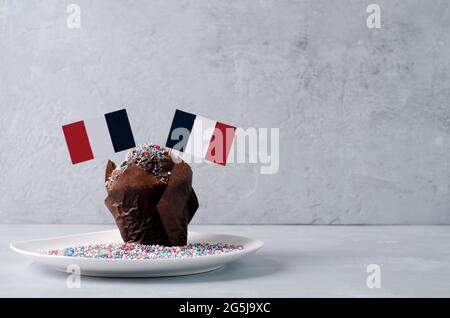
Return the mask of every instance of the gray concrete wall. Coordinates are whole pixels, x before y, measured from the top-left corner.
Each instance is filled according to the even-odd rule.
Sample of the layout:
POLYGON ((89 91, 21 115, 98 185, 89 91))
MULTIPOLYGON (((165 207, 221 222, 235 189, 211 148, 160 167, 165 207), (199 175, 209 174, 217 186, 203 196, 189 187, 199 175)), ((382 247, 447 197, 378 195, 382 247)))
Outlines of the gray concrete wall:
MULTIPOLYGON (((126 107, 138 142, 165 142, 174 108, 179 107, 197 114, 242 127, 280 127, 280 170, 274 175, 260 175, 258 165, 231 165, 225 168, 202 164, 193 164, 195 188, 202 204, 194 221, 198 223, 437 224, 450 222, 450 1, 376 1, 381 7, 382 29, 368 29, 366 8, 370 1, 340 1, 306 0, 302 1, 210 0, 173 1, 47 0, 0 0, 0 222, 104 223, 113 221, 103 203, 105 192, 103 185, 104 160, 95 160, 75 166, 71 165, 60 125, 126 107), (81 29, 68 29, 66 7, 71 1, 81 6, 81 29)), ((125 154, 121 153, 111 157, 118 161, 125 154)))

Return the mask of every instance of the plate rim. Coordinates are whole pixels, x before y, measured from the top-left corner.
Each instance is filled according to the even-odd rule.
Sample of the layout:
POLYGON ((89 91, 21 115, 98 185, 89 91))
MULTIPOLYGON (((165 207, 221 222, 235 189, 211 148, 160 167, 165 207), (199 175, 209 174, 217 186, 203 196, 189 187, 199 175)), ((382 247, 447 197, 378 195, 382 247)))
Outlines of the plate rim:
POLYGON ((244 236, 222 233, 201 232, 195 231, 190 231, 187 233, 193 233, 207 235, 218 235, 229 236, 245 240, 251 241, 256 245, 252 247, 219 255, 206 255, 182 258, 166 258, 144 259, 132 259, 96 258, 80 257, 57 255, 48 255, 37 252, 31 252, 20 248, 15 245, 19 244, 34 243, 38 242, 69 238, 74 237, 97 234, 109 232, 115 232, 119 229, 111 229, 107 230, 95 231, 44 238, 10 242, 9 246, 11 250, 21 255, 28 256, 34 258, 36 257, 50 259, 79 260, 86 260, 94 262, 125 262, 134 263, 143 262, 168 261, 175 262, 173 261, 181 262, 192 261, 202 259, 210 259, 223 258, 229 256, 243 254, 249 254, 261 249, 264 245, 264 241, 244 236))

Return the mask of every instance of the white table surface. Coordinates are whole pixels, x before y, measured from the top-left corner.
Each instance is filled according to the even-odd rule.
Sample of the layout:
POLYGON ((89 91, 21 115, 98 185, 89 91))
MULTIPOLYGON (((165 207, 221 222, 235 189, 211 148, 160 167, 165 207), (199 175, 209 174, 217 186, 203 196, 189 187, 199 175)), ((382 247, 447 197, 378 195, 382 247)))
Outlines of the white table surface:
POLYGON ((80 289, 66 288, 67 275, 33 263, 10 250, 9 245, 11 241, 51 237, 114 228, 106 225, 0 225, 0 297, 220 297, 410 297, 415 296, 432 297, 443 296, 450 297, 450 226, 233 226, 192 226, 191 230, 242 235, 265 240, 265 246, 254 254, 220 270, 202 274, 179 277, 134 279, 82 277, 80 289), (378 264, 381 268, 381 289, 369 289, 366 284, 368 264, 378 264))

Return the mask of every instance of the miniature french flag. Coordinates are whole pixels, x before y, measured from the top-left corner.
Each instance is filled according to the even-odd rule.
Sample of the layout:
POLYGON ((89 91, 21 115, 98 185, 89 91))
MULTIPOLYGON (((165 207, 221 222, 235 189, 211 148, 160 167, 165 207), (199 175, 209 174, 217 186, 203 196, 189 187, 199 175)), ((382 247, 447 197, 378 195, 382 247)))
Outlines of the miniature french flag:
POLYGON ((93 159, 96 157, 108 156, 113 151, 118 152, 135 147, 135 142, 126 110, 122 109, 117 111, 111 112, 106 114, 102 117, 84 121, 83 120, 62 126, 63 131, 71 159, 73 165, 75 164, 93 159))
POLYGON ((236 127, 219 122, 200 116, 176 109, 175 113, 167 140, 166 147, 174 149, 187 154, 190 154, 221 165, 226 165, 229 152, 235 138, 236 127))

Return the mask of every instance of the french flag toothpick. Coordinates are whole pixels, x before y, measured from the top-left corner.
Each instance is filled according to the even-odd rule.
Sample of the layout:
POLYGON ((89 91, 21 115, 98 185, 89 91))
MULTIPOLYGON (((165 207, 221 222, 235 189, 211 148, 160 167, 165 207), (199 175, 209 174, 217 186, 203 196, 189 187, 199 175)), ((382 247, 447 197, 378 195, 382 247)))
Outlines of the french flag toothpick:
POLYGON ((108 156, 112 151, 119 152, 136 146, 126 110, 122 109, 117 111, 111 112, 106 114, 102 117, 84 121, 84 120, 72 123, 62 126, 63 131, 69 152, 72 164, 75 164, 93 159, 100 156, 108 156))
POLYGON ((166 147, 170 148, 205 159, 205 160, 222 165, 226 165, 229 152, 235 138, 236 127, 219 122, 200 116, 176 109, 175 113, 167 140, 166 147))

